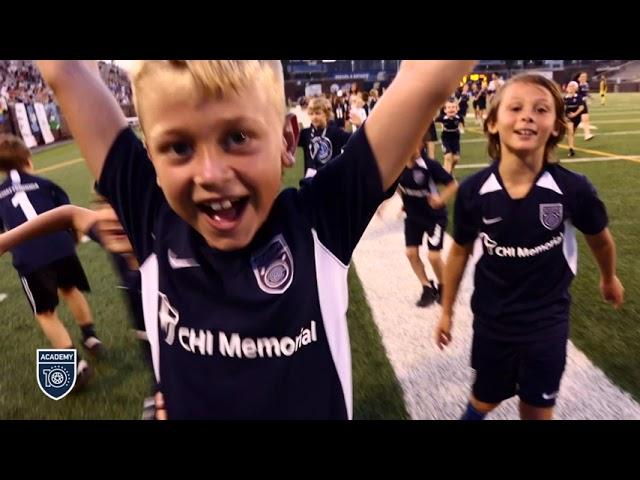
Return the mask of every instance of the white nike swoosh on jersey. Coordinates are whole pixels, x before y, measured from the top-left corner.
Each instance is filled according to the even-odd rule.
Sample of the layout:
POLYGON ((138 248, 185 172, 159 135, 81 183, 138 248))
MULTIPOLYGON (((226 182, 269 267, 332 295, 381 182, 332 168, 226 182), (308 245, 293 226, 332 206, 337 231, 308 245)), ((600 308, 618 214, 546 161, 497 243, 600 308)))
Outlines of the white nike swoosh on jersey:
POLYGON ((502 222, 502 217, 497 217, 489 219, 482 217, 482 220, 484 224, 488 225, 500 222, 501 220, 502 222))
POLYGON ((172 269, 178 269, 194 267, 198 267, 200 266, 194 259, 190 258, 178 258, 176 254, 170 249, 168 249, 168 260, 170 265, 172 269))
POLYGON ((550 394, 544 393, 542 393, 542 395, 543 399, 547 400, 552 399, 556 397, 557 397, 558 393, 557 391, 550 394))

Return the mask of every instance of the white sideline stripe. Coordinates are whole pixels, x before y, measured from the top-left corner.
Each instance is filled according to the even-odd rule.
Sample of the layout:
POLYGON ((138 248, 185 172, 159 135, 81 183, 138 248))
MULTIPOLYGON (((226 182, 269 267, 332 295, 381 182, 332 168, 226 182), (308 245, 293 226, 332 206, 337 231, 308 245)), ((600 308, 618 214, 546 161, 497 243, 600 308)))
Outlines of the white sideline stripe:
MULTIPOLYGON (((438 304, 422 309, 414 305, 422 290, 405 256, 403 221, 395 217, 402 201, 395 195, 384 212, 382 221, 376 214, 372 220, 354 253, 354 263, 389 359, 404 393, 405 404, 410 417, 417 419, 456 419, 462 414, 467 401, 473 376, 469 358, 472 332, 471 324, 472 318, 469 303, 473 287, 473 267, 471 262, 463 277, 455 307, 456 315, 454 320, 453 341, 446 350, 440 351, 432 341, 433 331, 442 309, 438 304)), ((556 419, 640 419, 640 405, 628 394, 615 385, 581 352, 570 342, 568 347, 567 364, 556 409, 556 419)), ((489 419, 518 419, 518 399, 513 397, 489 415, 489 419)), ((450 236, 446 234, 443 255, 445 259, 452 242, 450 236)), ((420 250, 421 258, 426 257, 424 244, 420 250)), ((429 278, 434 278, 432 272, 428 271, 429 278)))

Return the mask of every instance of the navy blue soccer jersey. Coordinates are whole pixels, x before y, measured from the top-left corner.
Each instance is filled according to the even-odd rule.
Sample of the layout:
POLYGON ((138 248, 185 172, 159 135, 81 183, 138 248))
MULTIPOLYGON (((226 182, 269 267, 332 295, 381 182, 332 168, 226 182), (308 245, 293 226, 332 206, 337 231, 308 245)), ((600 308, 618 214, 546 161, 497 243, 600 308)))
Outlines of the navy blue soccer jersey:
POLYGON ((453 177, 448 173, 444 169, 439 163, 431 159, 424 159, 420 158, 412 168, 405 168, 400 178, 398 190, 400 191, 405 211, 408 219, 418 223, 424 223, 447 217, 447 211, 446 207, 436 210, 432 209, 427 200, 427 195, 438 194, 437 184, 446 185, 453 181, 453 177))
POLYGON ((565 109, 565 113, 574 113, 578 110, 580 106, 585 106, 584 101, 584 97, 582 97, 576 93, 572 95, 567 95, 564 97, 565 109))
POLYGON ((497 161, 490 166, 465 179, 460 186, 455 206, 454 221, 454 239, 459 244, 469 244, 477 239, 474 254, 478 259, 475 269, 475 288, 471 303, 474 314, 474 328, 497 339, 532 339, 567 332, 570 302, 569 286, 577 271, 576 228, 586 234, 598 234, 607 226, 608 220, 606 210, 591 183, 582 175, 570 171, 558 165, 548 164, 544 168, 527 195, 520 199, 513 199, 508 195, 499 174, 497 161))
POLYGON ((463 123, 461 116, 457 114, 451 116, 444 114, 439 115, 435 121, 442 123, 443 126, 442 137, 445 138, 449 137, 454 138, 460 138, 459 124, 463 123))
POLYGON ((582 97, 583 98, 585 98, 589 96, 589 84, 587 83, 580 83, 578 89, 578 95, 582 97))
POLYGON ((317 129, 313 126, 306 128, 301 131, 298 145, 303 148, 304 156, 304 163, 305 171, 309 168, 319 170, 323 167, 331 160, 339 155, 350 137, 350 133, 347 132, 335 125, 329 125, 324 129, 317 129))
POLYGON ((224 253, 208 246, 200 235, 171 209, 153 179, 155 174, 142 143, 129 128, 120 133, 107 156, 98 189, 109 199, 129 236, 141 266, 143 306, 147 333, 152 349, 155 373, 165 398, 169 418, 347 419, 352 417, 352 390, 350 345, 346 320, 348 267, 352 252, 380 203, 396 189, 383 192, 379 171, 363 129, 359 129, 345 146, 344 153, 319 171, 312 181, 299 189, 285 189, 279 194, 266 221, 246 248, 224 253))
MULTIPOLYGON (((62 205, 69 204, 69 199, 67 195, 59 186, 47 179, 12 169, 4 182, 0 186, 0 218, 4 230, 10 230, 43 213, 62 205)), ((23 276, 41 268, 57 260, 75 254, 75 242, 72 232, 64 231, 46 235, 23 243, 11 250, 14 268, 23 276)))

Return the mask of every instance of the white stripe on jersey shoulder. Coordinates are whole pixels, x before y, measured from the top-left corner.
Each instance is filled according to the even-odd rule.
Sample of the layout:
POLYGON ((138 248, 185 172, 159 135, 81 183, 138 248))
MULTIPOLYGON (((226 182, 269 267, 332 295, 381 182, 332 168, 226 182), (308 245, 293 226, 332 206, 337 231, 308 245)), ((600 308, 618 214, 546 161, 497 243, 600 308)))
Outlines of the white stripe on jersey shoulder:
POLYGON ((159 278, 159 269, 158 260, 155 253, 149 256, 142 264, 139 268, 141 276, 141 290, 145 328, 150 345, 155 376, 160 383, 159 345, 158 318, 159 278))
POLYGON ((578 262, 578 251, 576 237, 576 230, 571 221, 566 219, 564 222, 564 232, 565 238, 563 244, 563 254, 566 261, 574 276, 577 274, 578 262))
POLYGON ((14 184, 21 184, 21 179, 20 175, 18 171, 14 169, 10 171, 10 177, 13 185, 14 184))
POLYGON ((422 157, 418 157, 420 158, 416 159, 416 165, 417 165, 423 168, 428 170, 428 168, 425 161, 422 157))
POLYGON ((499 183, 494 173, 492 173, 489 178, 485 181, 480 190, 478 194, 482 195, 496 191, 503 190, 499 183))
POLYGON ((547 170, 543 174, 536 183, 537 186, 551 190, 557 193, 562 195, 563 193, 551 175, 547 170))
POLYGON ((353 398, 351 353, 349 335, 346 316, 348 305, 348 266, 346 266, 321 243, 315 229, 311 229, 314 242, 314 251, 318 296, 323 323, 332 358, 341 384, 348 420, 353 419, 353 398))

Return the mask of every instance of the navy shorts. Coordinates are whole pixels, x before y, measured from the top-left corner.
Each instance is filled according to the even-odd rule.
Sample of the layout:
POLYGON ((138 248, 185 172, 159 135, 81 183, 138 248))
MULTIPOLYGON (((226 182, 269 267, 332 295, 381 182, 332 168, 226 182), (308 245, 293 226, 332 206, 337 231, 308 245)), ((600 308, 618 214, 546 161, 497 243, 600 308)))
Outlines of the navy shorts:
POLYGON ((578 126, 581 122, 581 114, 579 114, 572 118, 567 117, 567 120, 572 123, 574 128, 574 132, 577 130, 578 126))
POLYGON ((534 407, 551 407, 555 404, 566 362, 567 336, 562 335, 531 341, 522 341, 518 342, 497 340, 475 332, 472 345, 471 364, 475 372, 475 380, 473 386, 473 396, 484 403, 498 403, 517 394, 523 402, 534 407))
POLYGON ((69 290, 67 289, 77 288, 82 291, 90 292, 90 287, 88 281, 79 259, 75 254, 55 261, 35 271, 20 277, 23 289, 32 308, 35 314, 54 312, 59 302, 58 295, 58 289, 69 290))
POLYGON ((443 134, 442 137, 442 144, 445 155, 446 154, 460 155, 460 139, 459 135, 453 135, 451 136, 443 134))
POLYGON ((429 251, 440 251, 443 247, 444 234, 446 230, 447 222, 447 218, 420 222, 407 218, 405 220, 405 245, 408 247, 419 247, 422 243, 425 232, 427 235, 427 245, 429 251))

